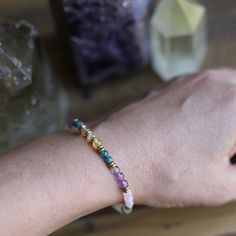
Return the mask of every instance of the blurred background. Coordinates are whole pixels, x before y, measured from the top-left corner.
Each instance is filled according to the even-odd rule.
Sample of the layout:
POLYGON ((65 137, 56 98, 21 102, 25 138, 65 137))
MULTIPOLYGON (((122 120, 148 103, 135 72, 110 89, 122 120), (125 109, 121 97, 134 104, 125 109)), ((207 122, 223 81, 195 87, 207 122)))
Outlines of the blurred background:
MULTIPOLYGON (((121 0, 80 1, 70 0, 61 1, 55 0, 20 0, 10 1, 0 0, 0 7, 0 154, 42 134, 63 130, 68 118, 77 117, 95 124, 126 105, 144 97, 152 90, 157 89, 164 83, 174 77, 196 72, 206 69, 225 67, 236 67, 236 2, 232 0, 201 0, 197 1, 189 0, 121 0)), ((211 209, 185 209, 159 210, 140 208, 131 216, 120 216, 109 209, 81 219, 52 235, 58 235, 145 235, 236 235, 236 226, 234 222, 236 215, 236 205, 232 204, 224 207, 211 209)))

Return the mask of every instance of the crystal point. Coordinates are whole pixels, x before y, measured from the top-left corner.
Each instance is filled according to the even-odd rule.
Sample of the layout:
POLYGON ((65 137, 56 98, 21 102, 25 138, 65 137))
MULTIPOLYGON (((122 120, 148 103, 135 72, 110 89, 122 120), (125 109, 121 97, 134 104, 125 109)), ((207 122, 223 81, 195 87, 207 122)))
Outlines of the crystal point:
POLYGON ((151 46, 152 66, 155 72, 159 74, 163 80, 169 80, 177 76, 197 72, 200 68, 206 52, 207 44, 206 39, 205 8, 194 1, 186 0, 161 0, 157 7, 151 20, 151 46))
POLYGON ((32 83, 32 60, 34 48, 33 39, 30 33, 34 31, 33 26, 23 21, 16 24, 8 23, 2 23, 0 26, 0 88, 1 92, 0 96, 13 96, 19 93, 23 89, 28 86, 32 83))
POLYGON ((35 38, 37 31, 27 23, 22 21, 20 22, 14 22, 0 23, 0 40, 1 44, 0 49, 0 134, 0 154, 5 152, 31 139, 44 134, 53 132, 64 129, 65 125, 65 119, 67 108, 67 98, 64 92, 57 84, 56 80, 53 80, 53 73, 44 51, 39 46, 35 38))

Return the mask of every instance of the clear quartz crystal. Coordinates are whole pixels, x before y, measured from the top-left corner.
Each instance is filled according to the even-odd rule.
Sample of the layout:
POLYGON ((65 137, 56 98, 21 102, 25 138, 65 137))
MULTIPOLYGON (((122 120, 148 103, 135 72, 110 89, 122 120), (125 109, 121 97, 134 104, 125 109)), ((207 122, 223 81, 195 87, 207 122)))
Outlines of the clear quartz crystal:
POLYGON ((65 94, 52 78, 52 72, 47 61, 44 53, 36 42, 35 36, 36 30, 26 23, 21 22, 16 24, 7 22, 9 23, 0 23, 0 40, 1 44, 0 51, 0 154, 23 143, 30 139, 46 133, 50 133, 64 128, 67 108, 67 100, 65 94))
POLYGON ((155 72, 159 74, 162 79, 167 81, 177 76, 197 72, 200 68, 206 53, 207 45, 205 14, 205 8, 194 1, 186 0, 161 0, 157 6, 151 21, 151 46, 152 66, 155 72))
POLYGON ((33 36, 37 33, 34 27, 25 21, 21 21, 16 24, 9 23, 2 23, 0 29, 0 86, 1 92, 0 96, 13 96, 17 94, 20 90, 28 86, 32 83, 32 60, 34 47, 33 36))

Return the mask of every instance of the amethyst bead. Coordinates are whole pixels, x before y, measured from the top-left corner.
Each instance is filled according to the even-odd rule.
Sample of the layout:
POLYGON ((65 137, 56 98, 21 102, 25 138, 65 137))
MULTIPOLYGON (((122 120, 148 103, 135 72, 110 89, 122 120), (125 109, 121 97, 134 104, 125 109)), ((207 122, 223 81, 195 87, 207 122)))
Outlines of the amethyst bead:
POLYGON ((117 166, 116 166, 112 168, 112 172, 113 174, 117 174, 120 173, 120 168, 117 166))
POLYGON ((116 175, 118 179, 122 180, 123 178, 124 180, 124 174, 122 172, 118 172, 120 173, 116 173, 118 174, 116 175))
POLYGON ((124 180, 124 174, 121 172, 120 172, 116 174, 115 175, 116 180, 120 181, 124 180))
POLYGON ((126 188, 128 186, 128 182, 124 179, 124 175, 120 170, 120 168, 116 166, 117 167, 113 167, 112 170, 112 172, 115 178, 118 182, 120 188, 126 188))
POLYGON ((120 181, 119 182, 119 187, 123 189, 127 188, 128 186, 128 182, 124 179, 120 181))

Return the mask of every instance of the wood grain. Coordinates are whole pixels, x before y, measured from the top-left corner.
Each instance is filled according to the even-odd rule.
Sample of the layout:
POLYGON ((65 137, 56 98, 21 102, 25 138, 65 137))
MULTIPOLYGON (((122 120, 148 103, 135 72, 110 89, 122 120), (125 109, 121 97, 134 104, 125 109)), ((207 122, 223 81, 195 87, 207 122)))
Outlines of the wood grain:
POLYGON ((110 235, 115 236, 135 236, 140 235, 151 236, 155 235, 162 236, 212 236, 236 235, 236 203, 232 203, 221 207, 206 208, 200 207, 196 208, 174 209, 161 210, 157 209, 151 209, 145 208, 136 210, 133 215, 125 216, 110 212, 104 215, 96 216, 90 216, 73 223, 50 236, 78 236, 76 235, 85 236, 87 235, 92 236, 106 236, 110 235))

